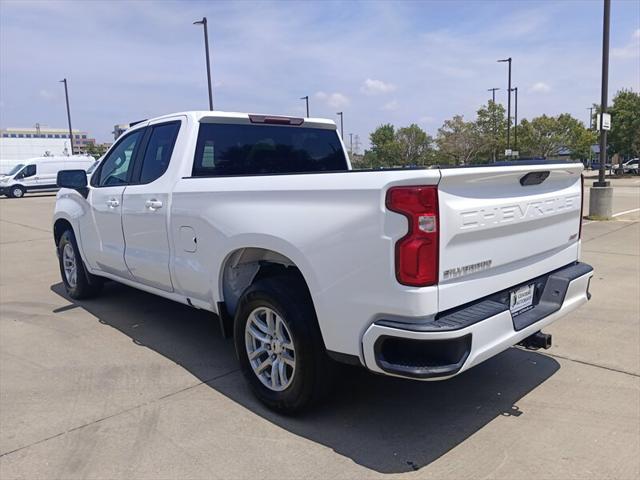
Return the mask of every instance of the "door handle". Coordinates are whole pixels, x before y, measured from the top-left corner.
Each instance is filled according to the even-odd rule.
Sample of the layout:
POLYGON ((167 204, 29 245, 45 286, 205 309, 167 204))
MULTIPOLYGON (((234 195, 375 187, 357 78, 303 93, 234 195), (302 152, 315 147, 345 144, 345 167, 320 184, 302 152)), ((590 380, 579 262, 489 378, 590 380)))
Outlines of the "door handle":
POLYGON ((114 198, 110 198, 112 199, 107 200, 106 205, 111 208, 115 208, 119 206, 120 204, 118 200, 114 198))
POLYGON ((161 208, 163 205, 162 201, 161 201, 154 199, 150 199, 145 202, 145 207, 150 210, 154 211, 161 208))

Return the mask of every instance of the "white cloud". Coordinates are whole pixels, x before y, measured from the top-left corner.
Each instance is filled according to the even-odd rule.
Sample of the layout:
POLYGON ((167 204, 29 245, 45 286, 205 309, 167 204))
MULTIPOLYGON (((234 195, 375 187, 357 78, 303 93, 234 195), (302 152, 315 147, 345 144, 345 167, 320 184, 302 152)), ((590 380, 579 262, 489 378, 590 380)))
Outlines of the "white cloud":
POLYGON ((378 80, 367 78, 361 88, 361 92, 362 92, 368 95, 375 95, 387 93, 392 92, 396 90, 396 86, 391 83, 387 83, 381 80, 378 80))
POLYGON ((631 35, 631 41, 624 46, 611 49, 611 54, 614 58, 627 59, 635 58, 640 56, 640 29, 635 29, 631 35))
POLYGON ((382 108, 387 111, 394 111, 398 109, 399 108, 399 104, 398 103, 395 99, 391 101, 384 104, 382 108))
POLYGON ((53 93, 45 89, 41 89, 39 92, 39 95, 42 99, 47 100, 52 100, 56 98, 57 96, 53 93))
POLYGON ((431 116, 423 116, 419 118, 419 122, 422 123, 431 123, 435 122, 435 118, 431 116))
POLYGON ((330 93, 320 91, 315 94, 316 98, 324 102, 329 106, 333 108, 340 108, 349 105, 350 102, 348 97, 343 94, 338 92, 330 93))
POLYGON ((530 94, 531 93, 547 93, 551 91, 551 88, 547 83, 543 82, 536 82, 536 83, 532 85, 529 89, 530 94))

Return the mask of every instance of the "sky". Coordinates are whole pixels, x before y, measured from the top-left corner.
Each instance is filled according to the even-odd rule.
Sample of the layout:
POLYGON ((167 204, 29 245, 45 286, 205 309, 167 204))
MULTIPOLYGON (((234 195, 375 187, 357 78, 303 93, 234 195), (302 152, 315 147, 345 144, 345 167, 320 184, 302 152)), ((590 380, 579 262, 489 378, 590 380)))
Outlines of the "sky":
MULTIPOLYGON (((67 127, 62 78, 68 79, 73 128, 86 130, 99 141, 112 141, 113 125, 179 111, 208 109, 208 100, 202 27, 191 24, 204 16, 208 17, 215 109, 220 110, 305 116, 304 96, 309 94, 311 115, 339 121, 336 112, 343 111, 345 138, 352 132, 366 147, 369 133, 383 122, 403 127, 415 122, 433 136, 445 120, 459 113, 472 120, 478 108, 490 98, 489 88, 499 87, 496 100, 506 105, 507 65, 496 60, 512 56, 512 85, 519 88, 519 118, 568 112, 587 123, 588 107, 600 100, 603 1, 421 1, 406 2, 260 1, 58 1, 0 0, 0 127, 29 127, 38 123, 52 127, 67 127)), ((640 91, 640 1, 612 0, 609 99, 622 87, 640 91)))

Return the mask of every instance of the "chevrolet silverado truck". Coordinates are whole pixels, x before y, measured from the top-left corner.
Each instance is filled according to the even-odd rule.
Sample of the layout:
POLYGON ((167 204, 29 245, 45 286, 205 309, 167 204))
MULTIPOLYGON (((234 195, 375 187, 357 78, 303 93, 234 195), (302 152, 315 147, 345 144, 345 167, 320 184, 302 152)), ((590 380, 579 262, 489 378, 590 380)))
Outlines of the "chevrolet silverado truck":
POLYGON ((308 406, 327 393, 336 361, 362 366, 379 374, 425 381, 452 378, 517 343, 532 348, 549 347, 551 338, 540 330, 588 301, 592 267, 580 262, 582 190, 581 163, 513 163, 456 168, 395 169, 371 171, 354 171, 332 120, 205 111, 174 114, 139 123, 117 139, 89 179, 83 170, 60 171, 53 227, 62 280, 70 297, 77 300, 96 295, 107 278, 217 315, 224 335, 232 336, 242 372, 258 398, 271 408, 291 412, 308 406))

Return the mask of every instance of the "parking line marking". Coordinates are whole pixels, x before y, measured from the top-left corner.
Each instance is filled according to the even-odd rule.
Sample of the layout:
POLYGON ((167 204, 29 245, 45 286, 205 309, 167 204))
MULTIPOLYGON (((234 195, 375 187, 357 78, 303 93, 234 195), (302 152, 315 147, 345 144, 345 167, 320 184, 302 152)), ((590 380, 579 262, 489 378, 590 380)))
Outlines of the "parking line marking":
POLYGON ((638 211, 640 211, 640 208, 637 208, 633 209, 617 213, 612 215, 612 217, 616 217, 621 216, 626 214, 631 213, 638 211))

